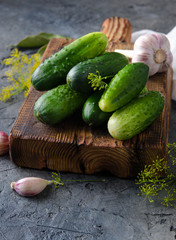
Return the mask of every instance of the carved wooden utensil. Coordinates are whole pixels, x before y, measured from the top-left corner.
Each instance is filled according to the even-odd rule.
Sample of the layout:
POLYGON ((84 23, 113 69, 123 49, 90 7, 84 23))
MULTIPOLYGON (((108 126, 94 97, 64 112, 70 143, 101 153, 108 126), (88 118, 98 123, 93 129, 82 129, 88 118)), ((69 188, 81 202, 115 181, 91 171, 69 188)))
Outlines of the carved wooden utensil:
MULTIPOLYGON (((47 168, 53 170, 78 173, 93 174, 103 171, 108 171, 118 177, 128 178, 136 176, 138 172, 142 169, 144 165, 149 163, 158 156, 163 157, 167 157, 167 149, 169 125, 171 94, 171 72, 169 68, 168 72, 157 74, 150 78, 147 84, 148 89, 161 91, 164 96, 166 101, 164 110, 160 117, 154 121, 152 125, 143 132, 129 140, 123 141, 119 141, 111 137, 106 128, 96 128, 88 126, 82 121, 81 116, 75 115, 64 121, 56 127, 51 127, 43 124, 36 119, 33 114, 33 107, 36 101, 43 93, 37 91, 32 87, 19 112, 18 117, 10 133, 10 154, 11 160, 19 166, 38 169, 47 168)), ((113 17, 106 20, 102 25, 101 29, 110 39, 108 47, 108 51, 113 51, 115 48, 132 49, 134 44, 130 44, 131 25, 127 19, 113 17)), ((61 49, 65 45, 70 43, 73 39, 69 40, 65 39, 51 39, 51 40, 44 54, 42 61, 61 49)))
POLYGON ((101 28, 101 32, 103 32, 108 38, 110 42, 115 42, 115 43, 119 42, 123 42, 130 43, 131 39, 132 28, 131 24, 128 19, 124 18, 122 18, 114 16, 109 18, 104 21, 101 28))

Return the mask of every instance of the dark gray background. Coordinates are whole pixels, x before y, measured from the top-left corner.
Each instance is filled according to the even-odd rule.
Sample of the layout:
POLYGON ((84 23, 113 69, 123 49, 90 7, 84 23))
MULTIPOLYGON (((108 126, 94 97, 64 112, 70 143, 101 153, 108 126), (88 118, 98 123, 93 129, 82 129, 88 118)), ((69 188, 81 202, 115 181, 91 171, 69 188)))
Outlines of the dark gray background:
MULTIPOLYGON (((113 176, 86 176, 66 173, 62 174, 64 179, 99 179, 106 177, 106 182, 68 183, 59 189, 55 189, 54 186, 50 186, 38 196, 31 198, 23 198, 10 189, 10 183, 26 176, 36 176, 51 179, 51 172, 19 168, 10 161, 9 156, 4 156, 0 158, 0 240, 28 240, 41 239, 48 240, 52 239, 57 240, 143 240, 171 240, 176 239, 176 210, 172 208, 167 208, 160 205, 157 201, 152 204, 145 202, 137 195, 138 190, 133 180, 119 179, 113 176)), ((0 0, 0 61, 9 56, 10 50, 9 45, 14 44, 26 36, 44 31, 71 37, 76 38, 93 31, 99 31, 102 23, 107 18, 113 16, 125 17, 129 19, 133 27, 133 31, 144 29, 149 29, 167 33, 176 25, 176 0, 146 0, 130 1, 110 0, 106 1, 94 0, 82 0, 76 1, 60 0, 30 0, 26 1, 22 0, 0 0)), ((21 94, 6 103, 0 103, 0 130, 9 133, 18 114, 19 109, 24 100, 23 94, 21 94)), ((175 121, 176 119, 176 102, 172 101, 169 142, 171 143, 176 141, 175 135, 176 131, 175 121)), ((1 87, 7 83, 3 77, 5 68, 1 63, 0 67, 1 87)))

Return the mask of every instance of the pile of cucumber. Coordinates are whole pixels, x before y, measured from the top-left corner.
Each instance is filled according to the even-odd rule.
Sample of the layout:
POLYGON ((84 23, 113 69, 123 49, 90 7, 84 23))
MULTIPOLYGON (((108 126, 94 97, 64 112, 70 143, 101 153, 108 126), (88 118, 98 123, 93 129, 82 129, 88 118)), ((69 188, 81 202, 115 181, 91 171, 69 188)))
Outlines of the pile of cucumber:
POLYGON ((164 97, 159 91, 147 91, 146 85, 149 75, 149 67, 143 63, 129 63, 128 58, 120 53, 110 52, 106 52, 106 48, 108 43, 108 39, 105 34, 98 32, 94 32, 83 36, 66 46, 58 52, 54 54, 43 62, 40 65, 34 72, 31 79, 31 82, 34 88, 39 91, 46 91, 36 102, 34 106, 34 114, 36 118, 44 124, 55 125, 67 118, 80 109, 82 112, 82 119, 86 124, 94 126, 107 126, 109 132, 111 136, 119 140, 124 140, 129 139, 143 131, 162 113, 164 106, 164 97), (94 91, 89 82, 88 75, 91 73, 96 74, 98 70, 101 77, 107 77, 106 82, 107 88, 94 91))

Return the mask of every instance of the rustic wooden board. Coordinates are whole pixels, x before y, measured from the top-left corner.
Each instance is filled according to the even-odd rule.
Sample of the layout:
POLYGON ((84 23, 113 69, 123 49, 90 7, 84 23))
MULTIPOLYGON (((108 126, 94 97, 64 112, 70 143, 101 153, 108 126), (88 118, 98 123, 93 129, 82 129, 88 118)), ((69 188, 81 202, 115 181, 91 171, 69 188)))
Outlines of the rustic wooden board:
MULTIPOLYGON (((33 107, 36 101, 43 92, 38 92, 32 87, 19 112, 18 117, 10 133, 10 154, 11 160, 19 166, 24 167, 39 169, 47 168, 53 170, 78 173, 92 174, 103 171, 108 171, 118 177, 126 178, 133 177, 142 169, 144 165, 149 163, 158 156, 161 157, 167 157, 167 149, 171 100, 171 94, 172 72, 170 68, 167 72, 154 75, 148 81, 147 86, 149 90, 159 90, 165 97, 165 106, 163 112, 159 118, 154 121, 152 125, 148 127, 145 131, 129 140, 123 141, 118 141, 110 136, 106 128, 98 128, 87 126, 82 120, 79 112, 64 121, 56 127, 47 126, 38 121, 33 114, 33 107)), ((73 40, 59 39, 52 39, 49 44, 45 52, 42 61, 47 58, 73 40)), ((134 44, 124 43, 115 43, 110 40, 108 50, 112 52, 115 48, 128 49, 132 49, 134 44)))

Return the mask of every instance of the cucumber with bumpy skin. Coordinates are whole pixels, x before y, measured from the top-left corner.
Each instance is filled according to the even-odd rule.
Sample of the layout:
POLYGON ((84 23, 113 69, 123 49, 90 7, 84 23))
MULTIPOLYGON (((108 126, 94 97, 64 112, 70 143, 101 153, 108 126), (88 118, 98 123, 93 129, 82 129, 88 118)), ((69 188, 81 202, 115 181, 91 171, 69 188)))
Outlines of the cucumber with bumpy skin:
POLYGON ((88 59, 93 58, 100 55, 104 53, 108 42, 106 35, 100 32, 94 32, 83 36, 66 46, 58 52, 57 52, 40 64, 38 68, 33 73, 31 78, 31 82, 34 88, 39 91, 49 90, 61 84, 66 83, 66 76, 69 71, 72 67, 78 63, 88 59))
POLYGON ((46 92, 42 95, 39 98, 36 102, 34 106, 34 116, 40 121, 45 124, 52 125, 58 124, 59 123, 79 109, 81 109, 84 103, 87 98, 87 95, 77 92, 71 89, 67 84, 62 84, 64 85, 59 85, 59 86, 46 92))
POLYGON ((108 130, 111 136, 116 139, 120 140, 124 140, 129 139, 145 130, 162 112, 164 107, 164 101, 165 103, 164 97, 160 92, 156 91, 148 91, 148 92, 142 95, 140 95, 129 103, 123 107, 114 112, 110 118, 109 117, 108 126, 108 130))
POLYGON ((99 106, 101 110, 107 112, 111 112, 116 110, 120 108, 129 102, 134 98, 137 97, 145 86, 148 79, 149 73, 149 68, 146 64, 139 62, 141 63, 134 63, 126 65, 123 69, 118 72, 110 82, 108 86, 102 96, 99 102, 99 106))
POLYGON ((128 64, 129 62, 127 57, 119 53, 113 52, 107 52, 107 53, 97 57, 81 62, 76 65, 68 72, 67 77, 67 82, 71 88, 77 91, 81 92, 90 93, 90 95, 93 91, 93 88, 92 88, 88 78, 89 73, 97 74, 97 70, 102 78, 106 77, 110 77, 109 80, 120 70, 128 64))

